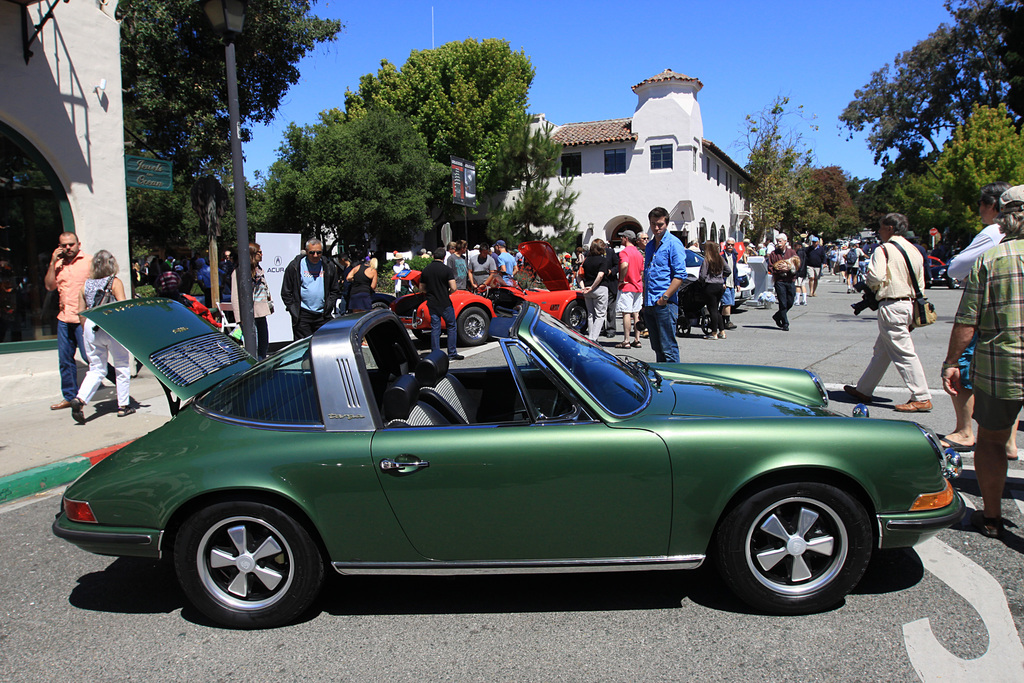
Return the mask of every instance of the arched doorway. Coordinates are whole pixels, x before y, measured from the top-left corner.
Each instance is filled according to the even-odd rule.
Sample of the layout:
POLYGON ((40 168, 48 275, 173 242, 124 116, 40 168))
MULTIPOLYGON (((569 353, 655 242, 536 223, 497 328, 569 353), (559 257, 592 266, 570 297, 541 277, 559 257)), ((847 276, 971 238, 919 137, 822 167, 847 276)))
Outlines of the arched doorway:
POLYGON ((43 281, 51 255, 58 242, 59 233, 74 230, 70 205, 59 178, 40 153, 29 141, 8 126, 0 123, 0 352, 33 350, 37 348, 51 348, 56 332, 57 292, 47 292, 43 281))
POLYGON ((630 230, 637 234, 643 231, 640 226, 636 221, 626 220, 615 227, 612 231, 609 237, 613 244, 618 245, 621 233, 626 230, 630 230))

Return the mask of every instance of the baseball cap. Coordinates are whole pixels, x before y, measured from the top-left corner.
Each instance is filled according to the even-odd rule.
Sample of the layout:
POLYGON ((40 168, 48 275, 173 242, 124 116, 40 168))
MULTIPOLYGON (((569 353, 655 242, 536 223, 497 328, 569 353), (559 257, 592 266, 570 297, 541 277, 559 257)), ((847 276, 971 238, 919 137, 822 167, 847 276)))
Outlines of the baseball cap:
POLYGON ((498 240, 494 243, 495 245, 496 246, 506 246, 506 242, 503 240, 498 240))
POLYGON ((819 240, 820 239, 816 236, 811 235, 810 240, 812 242, 818 242, 819 240))
POLYGON ((628 239, 632 241, 636 239, 636 233, 631 230, 623 230, 620 234, 620 236, 628 239))
POLYGON ((1018 185, 1007 190, 1000 196, 999 203, 999 208, 1000 212, 1016 212, 1024 209, 1024 185, 1018 185))

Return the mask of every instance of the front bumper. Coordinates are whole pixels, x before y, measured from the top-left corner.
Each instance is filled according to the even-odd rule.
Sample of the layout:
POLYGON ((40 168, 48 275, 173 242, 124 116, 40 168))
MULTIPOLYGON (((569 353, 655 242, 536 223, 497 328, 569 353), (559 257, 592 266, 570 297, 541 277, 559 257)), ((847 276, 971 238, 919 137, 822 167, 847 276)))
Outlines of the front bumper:
POLYGON ((163 531, 153 529, 117 527, 70 522, 62 511, 53 523, 51 529, 54 535, 73 544, 86 551, 102 555, 143 557, 158 559, 160 555, 160 543, 163 531))
POLYGON ((884 549, 891 548, 910 547, 959 522, 966 512, 967 508, 960 494, 954 491, 954 499, 950 504, 941 509, 925 512, 882 513, 877 515, 879 534, 879 547, 884 549))

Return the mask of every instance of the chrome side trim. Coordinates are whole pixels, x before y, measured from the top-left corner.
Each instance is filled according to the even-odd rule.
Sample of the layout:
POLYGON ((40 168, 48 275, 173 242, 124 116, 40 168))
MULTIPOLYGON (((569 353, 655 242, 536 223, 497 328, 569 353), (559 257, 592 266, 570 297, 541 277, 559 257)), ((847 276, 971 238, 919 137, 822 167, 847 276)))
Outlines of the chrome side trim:
POLYGON ((701 566, 705 558, 703 554, 688 555, 585 559, 548 560, 437 561, 381 563, 383 562, 333 562, 332 566, 340 575, 439 575, 519 574, 536 573, 577 573, 611 571, 634 571, 695 569, 701 566))

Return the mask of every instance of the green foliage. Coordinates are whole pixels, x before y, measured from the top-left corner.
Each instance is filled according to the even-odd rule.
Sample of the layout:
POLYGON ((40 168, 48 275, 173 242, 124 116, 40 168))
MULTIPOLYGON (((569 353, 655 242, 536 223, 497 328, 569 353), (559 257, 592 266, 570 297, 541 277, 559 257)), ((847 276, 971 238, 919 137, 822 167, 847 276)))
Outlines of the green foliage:
POLYGON ((1007 98, 1009 73, 1004 63, 995 57, 994 47, 1002 44, 1005 30, 1003 10, 1012 5, 1014 0, 947 0, 945 6, 955 20, 952 25, 943 24, 913 48, 896 56, 891 67, 887 64, 874 73, 868 84, 855 92, 855 98, 840 115, 840 120, 850 131, 861 131, 869 127, 868 145, 875 154, 876 163, 896 163, 896 171, 922 172, 922 159, 929 153, 937 153, 944 139, 967 120, 974 104, 995 106, 1007 98))
POLYGON ((840 167, 834 166, 810 169, 806 174, 804 182, 805 196, 801 218, 801 232, 820 235, 827 242, 859 231, 859 216, 849 193, 849 179, 840 167))
POLYGON ((924 173, 907 175, 895 190, 896 201, 903 206, 913 228, 921 236, 933 227, 948 233, 947 240, 967 242, 981 226, 976 214, 979 189, 990 182, 1002 180, 1015 184, 1020 183, 1024 174, 1024 135, 1016 129, 1005 105, 990 107, 975 105, 965 125, 959 126, 924 173))
POLYGON ((784 222, 792 222, 799 214, 805 191, 802 175, 811 162, 810 150, 806 149, 794 119, 807 120, 802 105, 791 109, 788 97, 779 96, 759 113, 747 115, 745 144, 748 154, 748 161, 745 169, 751 176, 746 193, 750 201, 754 233, 762 238, 772 229, 784 228, 784 222))
MULTIPOLYGON (((228 186, 225 170, 230 164, 229 130, 224 47, 216 37, 196 0, 119 0, 116 14, 121 24, 121 46, 124 118, 128 153, 149 153, 174 163, 176 189, 172 193, 129 189, 129 224, 132 240, 142 244, 164 244, 174 240, 192 245, 206 240, 198 234, 198 225, 188 196, 194 179, 211 171, 228 186)), ((321 43, 334 40, 342 25, 336 21, 319 19, 311 14, 312 0, 263 0, 249 4, 243 33, 235 40, 242 140, 250 139, 247 123, 271 121, 287 90, 299 80, 298 61, 321 43)))
POLYGON ((571 179, 558 178, 562 146, 551 139, 551 125, 533 126, 529 117, 524 116, 501 146, 495 165, 495 176, 510 193, 506 200, 491 211, 487 231, 488 238, 492 240, 504 238, 513 243, 544 238, 554 244, 575 245, 577 234, 575 217, 571 209, 579 193, 571 191, 571 179), (557 177, 558 190, 552 191, 549 181, 557 177), (545 235, 541 229, 546 227, 554 230, 554 235, 545 235))
POLYGON ((264 187, 265 195, 254 212, 252 223, 266 230, 302 233, 304 238, 315 235, 324 241, 329 252, 336 245, 361 253, 375 240, 379 248, 406 247, 415 231, 429 229, 428 202, 431 187, 448 174, 447 167, 432 161, 427 154, 425 143, 409 121, 392 112, 371 109, 362 116, 346 121, 336 109, 321 113, 320 123, 306 127, 289 126, 278 160, 272 166, 264 187))
MULTIPOLYGON (((345 100, 346 116, 351 119, 360 118, 372 107, 398 113, 410 119, 424 137, 431 159, 448 166, 451 154, 476 163, 478 195, 487 196, 500 189, 493 172, 501 144, 515 129, 517 123, 526 110, 527 95, 535 73, 529 59, 522 51, 512 51, 506 40, 488 39, 479 42, 470 38, 462 42, 451 42, 432 50, 413 51, 400 71, 385 59, 377 73, 363 75, 357 92, 347 91, 345 100)), ((444 215, 454 215, 449 184, 439 181, 433 188, 433 203, 442 208, 444 215)))

